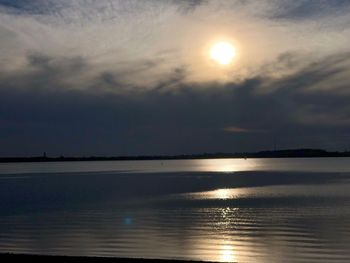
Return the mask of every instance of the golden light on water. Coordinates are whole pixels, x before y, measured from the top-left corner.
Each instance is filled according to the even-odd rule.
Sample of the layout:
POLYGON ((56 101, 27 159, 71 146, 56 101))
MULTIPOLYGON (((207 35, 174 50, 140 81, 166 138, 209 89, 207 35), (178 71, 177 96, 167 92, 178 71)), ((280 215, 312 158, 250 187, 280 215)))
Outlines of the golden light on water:
MULTIPOLYGON (((212 191, 195 192, 183 194, 180 194, 180 196, 187 198, 191 200, 226 200, 239 198, 247 196, 250 192, 250 188, 220 188, 222 189, 210 190, 212 191)), ((228 209, 224 208, 226 212, 233 209, 233 208, 228 209)))
POLYGON ((200 160, 196 160, 196 166, 197 170, 204 172, 210 172, 231 173, 236 172, 253 171, 259 168, 260 167, 259 162, 259 160, 255 159, 204 159, 200 160))
POLYGON ((235 262, 235 259, 234 250, 233 246, 229 245, 222 245, 220 249, 220 259, 218 259, 222 262, 235 262))
POLYGON ((211 59, 218 63, 222 65, 227 65, 231 64, 233 60, 236 56, 236 50, 235 48, 231 43, 227 42, 219 42, 215 44, 211 47, 210 54, 211 59))
POLYGON ((231 189, 217 189, 219 190, 215 190, 212 192, 213 196, 214 196, 218 199, 220 199, 224 200, 232 198, 233 194, 231 189))

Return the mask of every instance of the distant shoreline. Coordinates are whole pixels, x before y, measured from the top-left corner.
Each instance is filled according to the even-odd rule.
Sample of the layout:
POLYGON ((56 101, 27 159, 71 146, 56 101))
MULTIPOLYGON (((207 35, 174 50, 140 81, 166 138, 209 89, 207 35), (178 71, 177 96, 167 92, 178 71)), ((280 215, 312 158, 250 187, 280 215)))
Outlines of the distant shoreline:
POLYGON ((153 262, 160 263, 188 263, 205 262, 203 261, 176 260, 156 259, 151 259, 123 258, 101 257, 82 257, 60 256, 52 256, 21 254, 0 254, 0 262, 39 262, 62 263, 60 262, 69 263, 78 263, 82 262, 87 263, 116 263, 116 262, 135 263, 140 262, 145 263, 149 263, 153 262))
POLYGON ((213 159, 235 158, 239 159, 246 158, 310 158, 333 157, 350 157, 350 151, 340 152, 333 152, 316 149, 294 149, 292 150, 264 151, 249 153, 207 153, 187 155, 159 155, 149 156, 145 155, 137 156, 125 156, 105 157, 101 156, 99 157, 95 156, 85 157, 67 157, 63 156, 57 157, 49 157, 45 155, 34 157, 0 157, 0 163, 29 162, 63 162, 86 161, 130 161, 153 160, 168 160, 213 159))

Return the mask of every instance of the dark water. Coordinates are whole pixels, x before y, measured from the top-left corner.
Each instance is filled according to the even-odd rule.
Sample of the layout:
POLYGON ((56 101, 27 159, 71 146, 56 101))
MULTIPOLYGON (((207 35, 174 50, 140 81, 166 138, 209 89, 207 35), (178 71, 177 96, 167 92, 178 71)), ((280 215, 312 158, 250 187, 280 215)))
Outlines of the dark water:
POLYGON ((350 159, 344 158, 317 159, 203 160, 126 162, 44 163, 22 164, 0 164, 0 252, 38 253, 44 254, 162 258, 244 262, 350 262, 350 159))

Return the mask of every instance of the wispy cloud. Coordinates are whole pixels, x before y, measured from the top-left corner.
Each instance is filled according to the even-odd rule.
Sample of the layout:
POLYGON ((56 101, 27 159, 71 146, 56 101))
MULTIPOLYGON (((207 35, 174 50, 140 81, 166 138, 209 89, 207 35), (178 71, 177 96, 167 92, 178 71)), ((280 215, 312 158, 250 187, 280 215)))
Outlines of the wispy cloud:
POLYGON ((348 7, 348 1, 264 1, 214 1, 100 0, 62 0, 12 1, 0 0, 0 145, 0 154, 31 152, 35 149, 49 148, 58 154, 90 154, 188 153, 206 151, 240 151, 264 149, 273 135, 283 142, 285 147, 322 147, 333 141, 332 147, 340 147, 348 143, 345 135, 350 128, 349 89, 350 78, 349 29, 340 26, 348 19, 344 14, 348 7), (224 38, 237 46, 238 56, 232 67, 224 68, 213 64, 208 55, 210 44, 224 38))
POLYGON ((31 54, 28 58, 28 70, 0 74, 1 98, 0 96, 1 144, 5 150, 0 154, 19 153, 30 152, 34 149, 50 148, 53 154, 133 154, 148 153, 161 154, 186 153, 206 151, 240 151, 266 149, 275 137, 283 147, 343 147, 347 142, 350 119, 348 102, 350 98, 348 89, 344 90, 344 82, 337 82, 338 76, 347 68, 343 66, 350 62, 350 55, 345 53, 330 57, 311 64, 292 74, 275 79, 261 75, 240 82, 222 83, 188 83, 182 80, 187 73, 177 68, 165 79, 152 86, 142 89, 119 82, 119 76, 111 73, 78 80, 75 78, 90 68, 89 62, 81 58, 54 59, 40 54, 31 54), (323 90, 324 75, 331 88, 323 90), (259 92, 267 86, 273 88, 268 92, 259 92))
POLYGON ((275 14, 271 17, 285 19, 300 20, 319 19, 332 16, 336 16, 347 15, 350 10, 350 2, 346 0, 301 0, 291 1, 281 0, 277 2, 277 6, 275 14))

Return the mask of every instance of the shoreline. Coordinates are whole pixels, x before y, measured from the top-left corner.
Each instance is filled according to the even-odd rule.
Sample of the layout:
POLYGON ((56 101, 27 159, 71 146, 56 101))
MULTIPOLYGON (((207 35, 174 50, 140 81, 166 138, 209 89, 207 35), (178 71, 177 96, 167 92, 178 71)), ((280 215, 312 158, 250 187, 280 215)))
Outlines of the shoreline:
POLYGON ((73 256, 46 255, 24 254, 6 253, 0 253, 0 262, 14 262, 18 260, 20 262, 39 262, 62 263, 60 262, 69 263, 78 263, 82 262, 87 263, 115 263, 119 262, 132 263, 142 262, 143 263, 152 263, 150 262, 160 263, 215 263, 208 261, 199 261, 183 260, 157 259, 135 258, 129 258, 107 257, 95 257, 73 256))
POLYGON ((294 149, 290 150, 283 150, 269 151, 253 152, 231 153, 211 153, 193 154, 171 155, 147 155, 125 156, 93 156, 67 157, 69 156, 52 157, 46 156, 46 152, 43 156, 21 157, 0 157, 0 163, 14 163, 37 162, 62 162, 107 161, 131 161, 164 160, 182 160, 205 159, 230 159, 228 158, 236 159, 259 158, 263 159, 266 158, 325 158, 350 157, 350 151, 338 152, 334 152, 317 149, 294 149))

